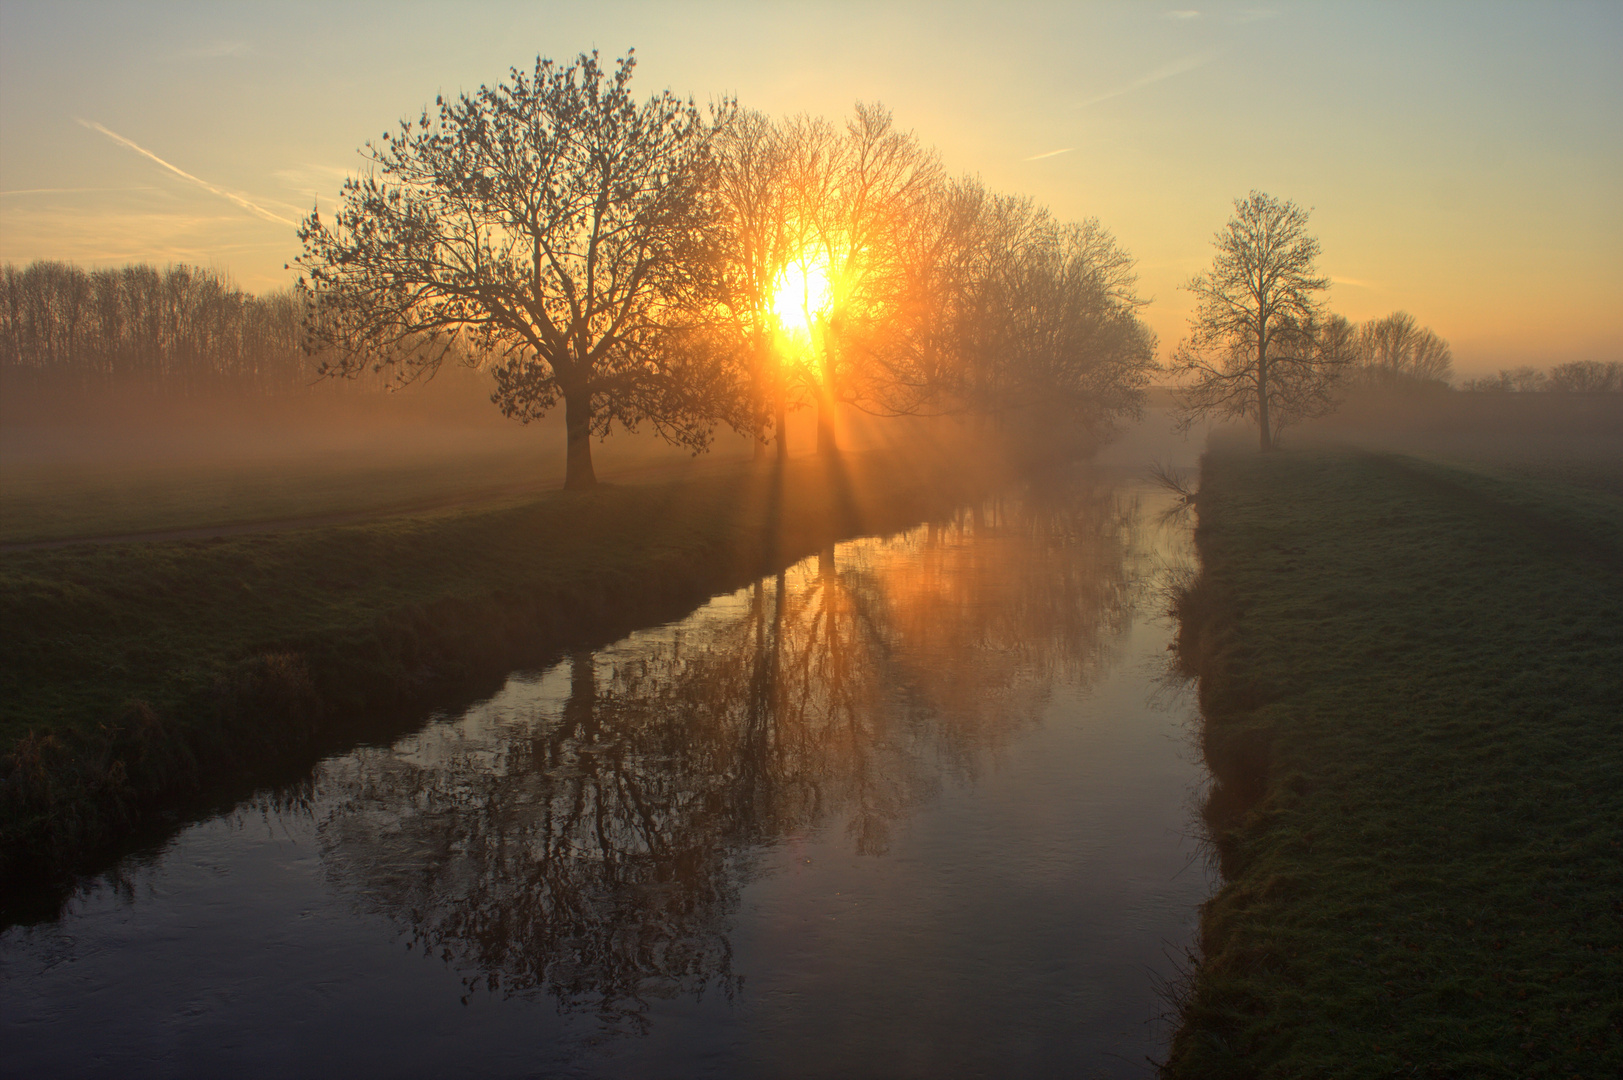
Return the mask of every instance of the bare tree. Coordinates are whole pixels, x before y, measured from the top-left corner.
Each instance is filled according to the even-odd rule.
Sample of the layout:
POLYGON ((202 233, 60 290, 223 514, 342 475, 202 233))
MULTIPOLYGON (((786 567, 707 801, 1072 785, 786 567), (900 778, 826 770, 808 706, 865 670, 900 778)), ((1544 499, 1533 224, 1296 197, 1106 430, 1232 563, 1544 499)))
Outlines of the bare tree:
POLYGON ((748 423, 758 458, 765 455, 767 429, 772 428, 780 460, 787 456, 786 425, 790 389, 777 337, 775 305, 785 266, 801 256, 804 242, 792 195, 794 157, 789 132, 764 114, 744 110, 724 131, 718 143, 717 195, 722 208, 730 248, 723 305, 735 347, 745 360, 749 385, 748 423))
POLYGON ((1174 352, 1170 366, 1181 382, 1181 422, 1186 426, 1208 415, 1245 416, 1259 424, 1261 450, 1272 449, 1278 428, 1294 419, 1321 415, 1333 407, 1335 381, 1349 358, 1352 345, 1346 320, 1325 320, 1317 294, 1328 288, 1329 281, 1316 273, 1320 243, 1306 232, 1309 211, 1255 190, 1245 199, 1235 199, 1235 215, 1213 241, 1217 251, 1209 272, 1195 275, 1185 287, 1198 297, 1188 336, 1174 352))
MULTIPOLYGON (((900 286, 885 338, 872 342, 895 387, 889 396, 908 411, 941 412, 983 408, 991 398, 972 385, 983 372, 977 361, 992 353, 986 339, 1003 321, 991 312, 1004 313, 1004 306, 991 298, 1008 257, 1020 246, 1002 211, 1013 206, 1029 212, 1029 201, 994 197, 977 179, 963 178, 937 185, 902 226, 898 243, 900 286)), ((1034 214, 1026 213, 1021 222, 1036 219, 1034 214)))
POLYGON ((904 282, 876 351, 890 399, 915 412, 963 411, 984 417, 1027 450, 1079 449, 1099 442, 1116 416, 1137 414, 1153 362, 1153 335, 1137 320, 1134 263, 1097 221, 1062 225, 1024 199, 990 195, 976 180, 939 184, 901 228, 898 268, 904 282))
POLYGON ((879 412, 903 411, 893 394, 900 384, 886 369, 880 353, 906 285, 900 246, 909 218, 923 210, 940 180, 940 166, 934 154, 921 146, 912 134, 895 131, 888 110, 859 103, 842 137, 829 141, 825 124, 801 123, 798 158, 803 165, 796 183, 802 218, 809 224, 812 243, 803 258, 815 260, 828 282, 827 309, 816 313, 820 338, 814 379, 818 413, 818 452, 836 453, 834 417, 841 404, 855 404, 879 412))
POLYGON ((618 422, 630 430, 646 420, 669 441, 700 449, 734 401, 729 372, 716 368, 714 350, 691 349, 713 299, 722 253, 714 191, 714 138, 732 114, 725 104, 711 119, 665 90, 639 106, 628 89, 635 61, 628 53, 609 74, 593 52, 564 67, 539 58, 531 76, 512 68, 509 81, 446 101, 367 148, 374 171, 346 182, 332 229, 314 212, 301 226, 303 286, 320 302, 311 340, 336 350, 327 371, 341 376, 390 366, 404 382, 436 371, 456 346, 493 364, 495 401, 506 415, 528 423, 563 400, 567 430, 566 488, 595 484, 589 441, 618 422))
MULTIPOLYGON (((1024 197, 998 196, 981 192, 963 226, 963 257, 945 280, 947 319, 932 322, 931 332, 949 334, 942 348, 956 355, 950 365, 956 393, 965 408, 993 418, 1003 416, 1019 396, 1039 332, 1036 324, 1049 313, 1042 307, 1049 297, 1040 295, 1054 261, 1055 224, 1047 212, 1024 197)), ((978 184, 966 191, 979 192, 978 184)))
POLYGON ((1030 264, 1039 301, 1023 313, 1025 350, 1011 403, 1037 428, 1066 427, 1076 436, 1100 437, 1117 415, 1139 416, 1148 373, 1153 366, 1154 337, 1135 315, 1143 302, 1135 293, 1136 275, 1132 259, 1095 220, 1057 226, 1039 249, 1040 256, 1030 264))

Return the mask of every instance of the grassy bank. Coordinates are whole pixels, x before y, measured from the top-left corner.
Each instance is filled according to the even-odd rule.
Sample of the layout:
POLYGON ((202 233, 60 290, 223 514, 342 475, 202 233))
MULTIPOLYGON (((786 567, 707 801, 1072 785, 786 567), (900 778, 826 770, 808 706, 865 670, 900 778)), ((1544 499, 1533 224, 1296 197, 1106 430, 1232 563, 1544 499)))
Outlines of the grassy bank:
POLYGON ((1623 1073, 1623 580, 1623 502, 1611 495, 1386 456, 1334 451, 1258 454, 1213 452, 1204 462, 1197 534, 1203 576, 1183 600, 1183 657, 1200 675, 1204 751, 1216 778, 1206 812, 1226 881, 1202 913, 1201 950, 1166 1073, 1176 1077, 1612 1077, 1623 1073))
POLYGON ((899 528, 926 516, 987 478, 957 463, 929 466, 856 454, 835 465, 807 458, 783 468, 741 465, 664 483, 602 487, 586 493, 554 492, 525 504, 275 534, 13 551, 0 557, 0 875, 66 866, 125 833, 168 802, 264 760, 308 753, 378 711, 403 708, 648 619, 673 617, 704 597, 850 534, 899 528))

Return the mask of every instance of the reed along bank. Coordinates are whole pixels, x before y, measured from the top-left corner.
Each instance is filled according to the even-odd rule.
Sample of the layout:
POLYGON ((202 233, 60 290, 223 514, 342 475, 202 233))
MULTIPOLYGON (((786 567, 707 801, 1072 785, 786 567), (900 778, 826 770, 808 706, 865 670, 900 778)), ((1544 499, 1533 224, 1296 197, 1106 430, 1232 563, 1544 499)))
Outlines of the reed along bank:
POLYGON ((1179 599, 1181 660, 1199 677, 1203 753, 1214 777, 1203 812, 1224 882, 1202 910, 1199 953, 1180 996, 1181 1021, 1163 1074, 1173 1077, 1614 1077, 1623 1074, 1623 504, 1616 494, 1398 456, 1327 450, 1263 454, 1219 447, 1204 458, 1196 537, 1202 572, 1179 599))
POLYGON ((511 669, 548 662, 561 650, 593 646, 640 625, 681 616, 697 602, 850 536, 901 529, 972 496, 994 482, 994 470, 951 458, 927 462, 872 453, 729 468, 674 481, 552 493, 529 503, 290 532, 6 551, 0 560, 0 876, 11 883, 93 866, 103 852, 212 788, 236 793, 270 764, 306 761, 326 749, 420 720, 436 701, 493 689, 511 669))

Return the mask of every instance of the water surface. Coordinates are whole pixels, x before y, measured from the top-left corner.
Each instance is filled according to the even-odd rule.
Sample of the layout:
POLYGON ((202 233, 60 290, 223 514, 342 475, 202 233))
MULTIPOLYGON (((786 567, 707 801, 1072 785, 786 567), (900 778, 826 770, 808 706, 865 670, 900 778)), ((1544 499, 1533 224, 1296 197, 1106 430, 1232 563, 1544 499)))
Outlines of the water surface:
POLYGON ((891 537, 850 541, 704 606, 686 619, 512 678, 497 695, 396 741, 325 759, 301 786, 262 794, 84 887, 59 921, 0 934, 0 1068, 6 1075, 211 1076, 1144 1076, 1167 1035, 1156 988, 1188 941, 1209 883, 1190 832, 1191 795, 1201 775, 1186 740, 1189 702, 1158 691, 1170 630, 1156 615, 1158 570, 1185 557, 1186 535, 1157 524, 1154 496, 1080 471, 891 537))

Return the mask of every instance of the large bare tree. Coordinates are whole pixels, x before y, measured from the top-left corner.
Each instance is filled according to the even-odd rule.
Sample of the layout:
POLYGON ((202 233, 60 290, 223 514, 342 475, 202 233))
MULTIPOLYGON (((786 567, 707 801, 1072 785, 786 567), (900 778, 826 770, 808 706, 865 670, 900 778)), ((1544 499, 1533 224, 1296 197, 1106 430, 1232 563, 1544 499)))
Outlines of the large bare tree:
POLYGON ((1186 426, 1206 416, 1244 416, 1258 423, 1262 451, 1272 449, 1279 427, 1292 420, 1321 414, 1332 408, 1335 383, 1352 350, 1351 330, 1344 320, 1325 317, 1319 296, 1330 284, 1315 268, 1320 242, 1306 232, 1309 210, 1254 190, 1247 198, 1235 200, 1235 215, 1213 241, 1217 251, 1209 271, 1195 275, 1185 287, 1198 298, 1189 334, 1174 352, 1170 366, 1181 384, 1182 421, 1186 426))
POLYGON ((639 105, 628 88, 636 59, 630 53, 607 72, 594 52, 564 66, 539 58, 531 75, 512 68, 508 81, 448 100, 367 146, 372 171, 344 183, 341 207, 330 228, 315 212, 301 225, 303 286, 313 294, 312 345, 334 349, 329 374, 392 368, 404 382, 432 372, 458 354, 491 364, 497 386, 492 398, 507 415, 528 423, 563 401, 567 432, 566 488, 592 486, 591 436, 647 422, 672 442, 700 449, 734 404, 730 375, 713 349, 696 348, 723 260, 714 195, 714 139, 732 115, 726 104, 709 117, 666 90, 639 105))

